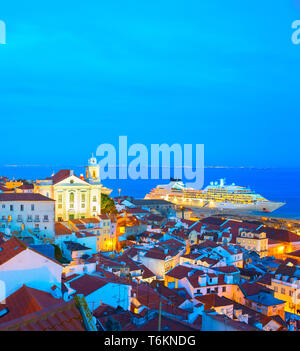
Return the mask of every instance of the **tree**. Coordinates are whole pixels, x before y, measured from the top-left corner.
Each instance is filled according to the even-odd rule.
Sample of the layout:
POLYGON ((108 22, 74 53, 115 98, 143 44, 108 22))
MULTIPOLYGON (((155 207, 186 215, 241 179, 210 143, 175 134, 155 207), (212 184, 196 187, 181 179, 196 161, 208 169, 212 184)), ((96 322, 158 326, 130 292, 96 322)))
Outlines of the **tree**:
POLYGON ((59 261, 59 259, 60 261, 62 257, 62 253, 61 250, 59 246, 55 244, 53 244, 53 245, 55 249, 55 259, 59 261))
POLYGON ((109 197, 109 196, 105 194, 101 194, 101 213, 106 214, 116 214, 117 212, 115 205, 115 204, 114 200, 109 197))

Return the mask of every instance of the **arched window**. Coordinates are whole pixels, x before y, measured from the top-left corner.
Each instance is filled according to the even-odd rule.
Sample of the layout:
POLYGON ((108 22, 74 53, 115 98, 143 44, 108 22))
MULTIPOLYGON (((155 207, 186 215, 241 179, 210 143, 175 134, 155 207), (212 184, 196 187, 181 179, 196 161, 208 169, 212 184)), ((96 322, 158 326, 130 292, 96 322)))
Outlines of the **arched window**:
POLYGON ((70 202, 74 202, 74 194, 72 191, 70 194, 70 202))

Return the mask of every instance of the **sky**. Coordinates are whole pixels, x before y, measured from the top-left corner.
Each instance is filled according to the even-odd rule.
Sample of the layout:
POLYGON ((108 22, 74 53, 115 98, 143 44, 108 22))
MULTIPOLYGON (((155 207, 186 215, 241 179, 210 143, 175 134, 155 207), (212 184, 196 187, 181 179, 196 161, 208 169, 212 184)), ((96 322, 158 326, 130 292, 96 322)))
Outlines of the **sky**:
POLYGON ((103 143, 113 144, 117 149, 119 136, 127 136, 129 144, 142 143, 149 147, 153 143, 205 144, 205 166, 300 167, 299 146, 300 107, 299 98, 300 66, 300 46, 292 43, 292 22, 300 18, 300 0, 272 0, 235 1, 231 0, 149 1, 116 0, 106 1, 17 1, 2 1, 0 8, 0 19, 6 23, 6 45, 0 45, 0 94, 1 148, 0 165, 81 165, 103 143))

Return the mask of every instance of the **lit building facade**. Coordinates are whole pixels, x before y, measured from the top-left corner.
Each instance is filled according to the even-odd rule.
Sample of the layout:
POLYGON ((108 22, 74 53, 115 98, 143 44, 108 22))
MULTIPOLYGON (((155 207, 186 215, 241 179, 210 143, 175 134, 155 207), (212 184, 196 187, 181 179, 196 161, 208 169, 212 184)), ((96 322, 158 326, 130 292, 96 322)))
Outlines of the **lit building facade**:
POLYGON ((14 234, 22 237, 22 235, 35 237, 39 240, 46 242, 53 242, 55 235, 55 204, 53 200, 39 194, 25 193, 2 193, 0 196, 0 215, 1 231, 7 234, 14 234))
POLYGON ((260 257, 264 257, 268 255, 268 238, 266 237, 266 233, 263 232, 259 233, 253 233, 245 230, 240 232, 238 238, 237 236, 236 242, 239 246, 243 247, 248 250, 253 251, 255 251, 260 257))
POLYGON ((103 189, 100 181, 100 168, 95 157, 89 159, 86 169, 86 178, 82 174, 80 177, 76 176, 72 170, 62 170, 48 178, 41 180, 37 180, 34 191, 52 199, 55 200, 55 217, 56 221, 66 221, 70 219, 81 219, 94 217, 101 214, 101 192, 108 194, 112 191, 109 189, 103 189))

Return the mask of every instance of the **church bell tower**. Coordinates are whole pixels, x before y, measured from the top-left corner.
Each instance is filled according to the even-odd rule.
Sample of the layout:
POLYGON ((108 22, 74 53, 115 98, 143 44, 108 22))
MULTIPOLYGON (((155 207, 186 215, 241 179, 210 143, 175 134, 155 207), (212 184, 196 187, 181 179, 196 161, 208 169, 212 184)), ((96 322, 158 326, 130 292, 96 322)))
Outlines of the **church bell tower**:
POLYGON ((87 181, 92 182, 100 182, 100 167, 97 162, 97 160, 92 154, 92 156, 88 161, 88 165, 86 168, 86 177, 87 181))

